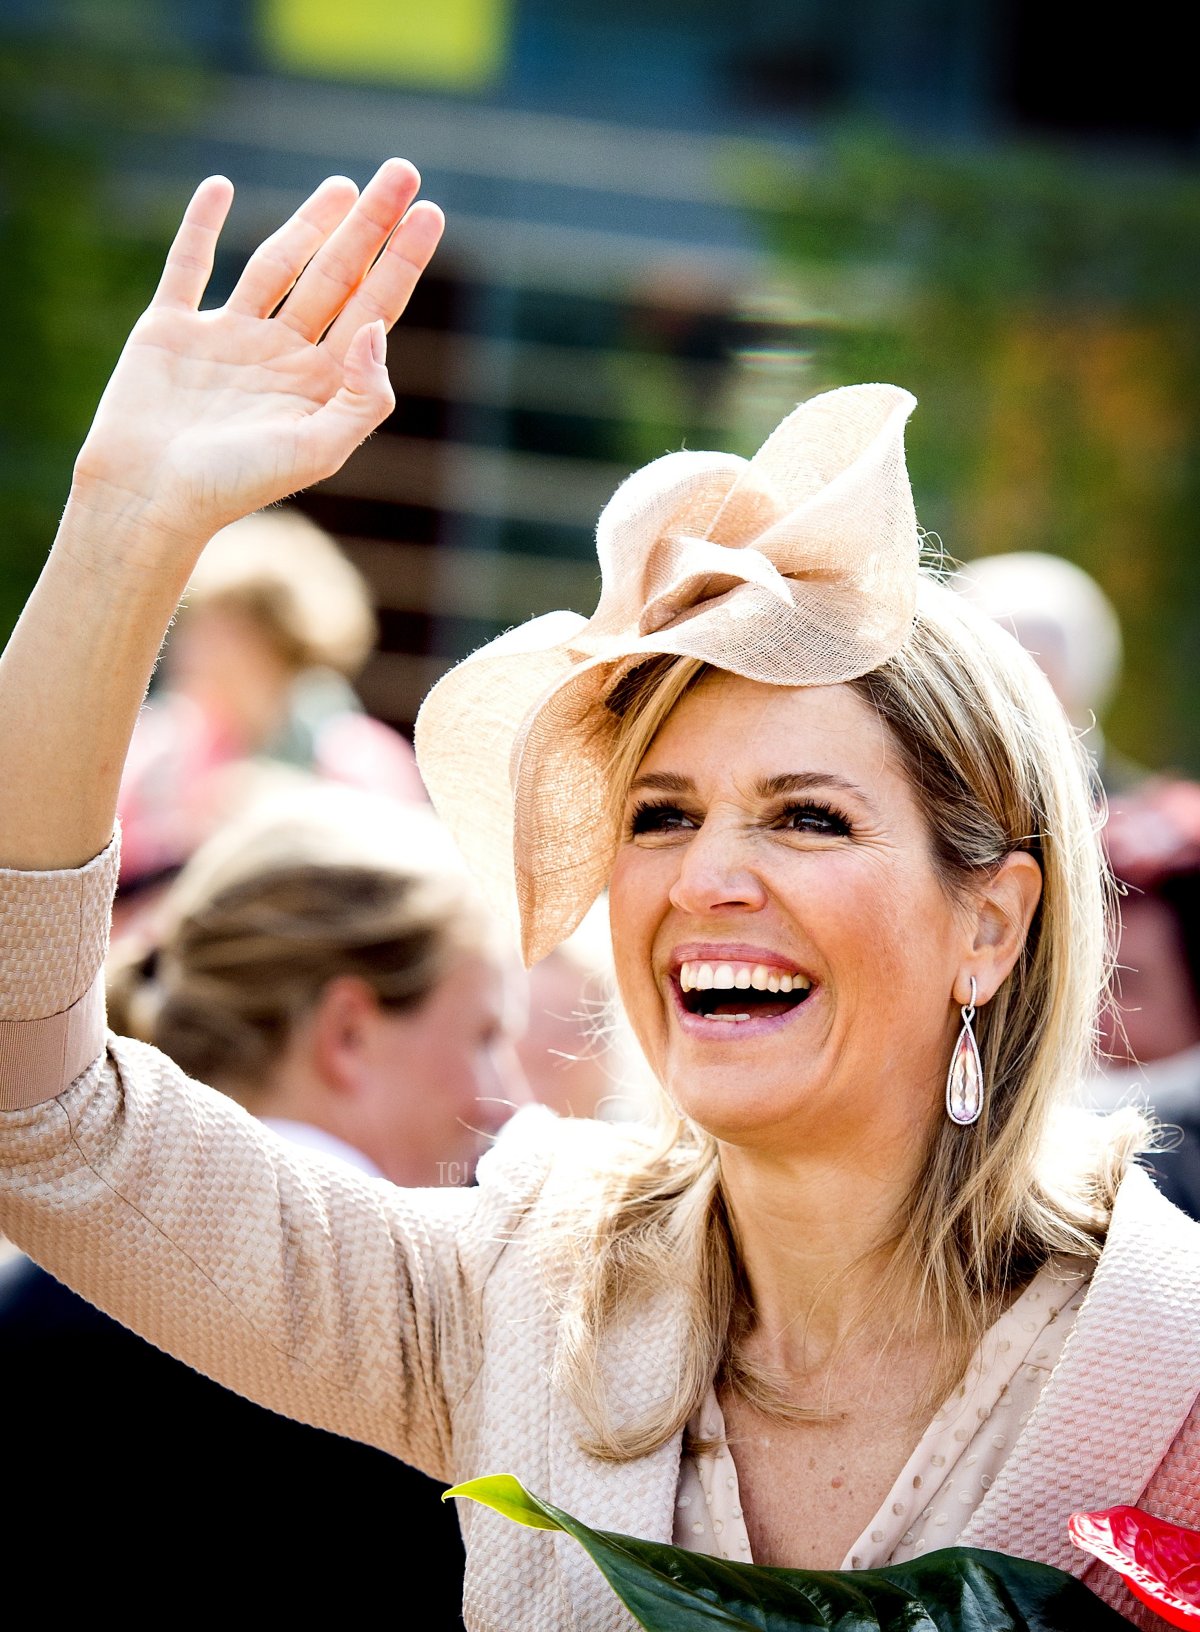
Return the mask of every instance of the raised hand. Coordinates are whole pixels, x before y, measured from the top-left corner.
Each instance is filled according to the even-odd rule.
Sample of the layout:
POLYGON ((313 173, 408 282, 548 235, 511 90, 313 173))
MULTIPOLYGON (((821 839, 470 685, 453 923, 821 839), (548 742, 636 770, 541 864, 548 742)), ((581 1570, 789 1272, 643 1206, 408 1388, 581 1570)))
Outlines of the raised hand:
POLYGON ((442 233, 442 214, 432 203, 414 203, 420 177, 412 166, 396 158, 385 163, 362 193, 346 178, 330 178, 254 253, 223 308, 199 311, 234 189, 222 176, 202 182, 188 206, 152 303, 130 335, 76 464, 71 503, 113 521, 112 549, 126 545, 143 559, 148 538, 193 556, 218 527, 331 474, 389 413, 394 401, 385 364, 385 334, 402 312, 442 233))
POLYGON ((420 180, 411 164, 392 159, 361 193, 347 179, 332 178, 253 254, 224 308, 199 311, 233 190, 220 176, 202 183, 188 207, 155 296, 125 347, 77 461, 70 499, 43 573, 0 662, 0 864, 26 868, 73 866, 97 853, 111 833, 121 767, 155 656, 200 550, 218 528, 333 472, 390 411, 393 399, 384 361, 385 333, 401 314, 440 237, 443 217, 433 204, 413 202, 420 180))

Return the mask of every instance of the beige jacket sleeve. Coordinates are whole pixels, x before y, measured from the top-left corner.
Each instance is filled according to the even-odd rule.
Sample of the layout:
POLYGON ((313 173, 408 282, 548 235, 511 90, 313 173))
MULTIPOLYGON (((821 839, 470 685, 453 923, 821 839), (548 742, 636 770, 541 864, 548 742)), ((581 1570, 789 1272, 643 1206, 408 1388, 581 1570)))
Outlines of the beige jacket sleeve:
POLYGON ((0 1064, 0 1125, 0 1230, 83 1296, 170 1353, 267 1407, 380 1447, 437 1476, 451 1477, 450 1417, 482 1364, 481 1304, 483 1285, 540 1186, 539 1162, 493 1154, 478 1188, 404 1192, 283 1143, 224 1096, 190 1081, 161 1054, 139 1043, 103 1036, 93 1009, 91 1041, 64 1052, 60 1017, 92 989, 102 961, 116 861, 112 847, 86 868, 59 874, 0 872, 0 998, 6 1030, 21 1029, 0 1064), (51 1079, 76 1061, 82 1048, 86 1066, 69 1086, 51 1079), (59 1096, 30 1106, 29 1079, 59 1096))

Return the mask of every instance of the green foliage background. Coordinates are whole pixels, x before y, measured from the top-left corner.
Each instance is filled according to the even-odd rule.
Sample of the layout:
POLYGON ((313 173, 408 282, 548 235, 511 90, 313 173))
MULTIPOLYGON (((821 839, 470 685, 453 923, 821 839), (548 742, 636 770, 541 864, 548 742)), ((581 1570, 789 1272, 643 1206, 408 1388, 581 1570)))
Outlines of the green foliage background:
POLYGON ((0 50, 0 308, 4 315, 3 365, 0 369, 0 512, 5 520, 0 562, 0 645, 6 639, 45 557, 69 488, 73 461, 125 337, 152 292, 172 224, 140 213, 114 183, 119 154, 118 132, 133 118, 170 124, 202 94, 202 80, 188 64, 140 55, 125 46, 9 41, 0 50))
POLYGON ((1043 550, 1067 556, 1093 574, 1111 596, 1123 620, 1127 651, 1125 684, 1108 722, 1113 742, 1148 765, 1200 772, 1200 700, 1196 659, 1200 633, 1197 435, 1200 418, 1200 181, 1193 170, 1033 148, 921 149, 903 143, 892 133, 859 131, 830 139, 801 176, 747 153, 731 155, 731 165, 798 294, 794 320, 807 349, 809 390, 860 380, 887 379, 911 388, 921 402, 908 437, 919 516, 959 560, 1007 550, 1043 550), (805 327, 804 287, 821 290, 805 327))

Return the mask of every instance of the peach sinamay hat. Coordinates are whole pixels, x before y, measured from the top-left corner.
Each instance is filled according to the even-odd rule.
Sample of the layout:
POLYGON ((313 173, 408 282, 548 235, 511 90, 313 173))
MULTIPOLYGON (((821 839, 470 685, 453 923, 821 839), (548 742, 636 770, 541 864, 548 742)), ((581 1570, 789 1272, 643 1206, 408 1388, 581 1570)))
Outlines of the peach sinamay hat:
POLYGON ((899 648, 911 627, 916 597, 919 537, 903 452, 903 428, 916 400, 897 386, 871 383, 819 394, 790 414, 750 460, 722 453, 676 452, 630 475, 603 510, 596 530, 603 587, 591 619, 563 611, 540 616, 493 641, 445 675, 428 694, 415 727, 418 762, 433 801, 492 900, 511 914, 514 894, 526 962, 540 960, 574 929, 606 884, 618 842, 609 817, 608 776, 616 719, 603 702, 621 677, 656 653, 688 656, 755 681, 788 686, 832 685, 875 669, 899 648))

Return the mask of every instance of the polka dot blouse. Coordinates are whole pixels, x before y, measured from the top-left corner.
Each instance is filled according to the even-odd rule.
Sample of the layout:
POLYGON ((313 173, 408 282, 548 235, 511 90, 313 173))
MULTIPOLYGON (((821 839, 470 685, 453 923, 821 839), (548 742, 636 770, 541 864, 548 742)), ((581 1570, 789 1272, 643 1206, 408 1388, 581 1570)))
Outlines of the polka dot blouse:
MULTIPOLYGON (((982 1500, 1029 1419, 1064 1346, 1087 1289, 1088 1276, 1072 1264, 1050 1262, 986 1333, 961 1382, 939 1408, 882 1504, 842 1561, 841 1569, 871 1568, 898 1562, 953 1543, 982 1500)), ((712 1449, 686 1452, 681 1463, 673 1537, 675 1544, 727 1560, 754 1561, 740 1503, 735 1460, 725 1441, 724 1418, 713 1390, 691 1421, 685 1446, 695 1438, 716 1443, 712 1449)))

